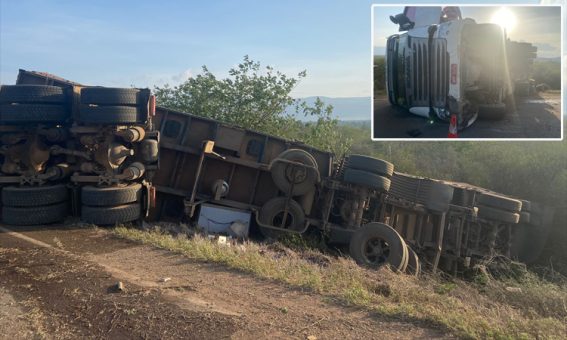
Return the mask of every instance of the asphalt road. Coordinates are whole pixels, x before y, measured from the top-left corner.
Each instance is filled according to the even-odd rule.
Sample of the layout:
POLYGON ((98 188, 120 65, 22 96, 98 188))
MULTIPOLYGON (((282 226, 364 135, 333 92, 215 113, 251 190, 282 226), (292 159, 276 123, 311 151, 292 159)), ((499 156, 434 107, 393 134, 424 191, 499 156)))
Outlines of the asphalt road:
MULTIPOLYGON (((540 93, 537 97, 517 99, 515 112, 509 114, 499 121, 484 120, 480 118, 472 125, 459 133, 459 138, 500 138, 504 139, 523 138, 561 138, 561 98, 559 92, 540 93)), ((412 114, 401 108, 391 106, 385 96, 374 99, 374 138, 413 138, 417 139, 430 138, 446 138, 448 133, 448 124, 441 122, 431 124, 424 118, 412 114)))

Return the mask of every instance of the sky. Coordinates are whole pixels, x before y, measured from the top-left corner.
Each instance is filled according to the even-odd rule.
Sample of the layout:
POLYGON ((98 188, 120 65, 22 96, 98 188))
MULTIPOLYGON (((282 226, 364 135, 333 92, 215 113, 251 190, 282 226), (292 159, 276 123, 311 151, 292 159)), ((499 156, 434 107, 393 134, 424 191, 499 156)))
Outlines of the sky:
MULTIPOLYGON (((549 6, 544 7, 522 6, 511 6, 500 5, 496 6, 476 6, 472 7, 464 6, 460 7, 463 18, 472 18, 478 23, 490 23, 494 13, 504 7, 508 11, 516 18, 516 26, 507 32, 508 37, 514 41, 522 41, 532 43, 538 47, 538 57, 545 58, 556 58, 561 56, 561 14, 557 7, 549 6)), ((398 32, 398 26, 392 23, 389 18, 389 15, 403 13, 404 6, 392 6, 384 7, 378 6, 373 9, 375 14, 373 27, 374 37, 374 53, 384 55, 385 46, 387 37, 398 32)))
POLYGON ((340 97, 371 96, 371 0, 254 1, 250 0, 185 1, 161 0, 82 1, 66 0, 0 0, 0 84, 14 84, 18 68, 49 72, 80 83, 105 86, 125 86, 150 87, 167 83, 175 85, 200 72, 202 64, 219 77, 225 77, 230 68, 238 64, 245 55, 292 76, 307 69, 307 75, 291 94, 296 97, 317 96, 340 97))

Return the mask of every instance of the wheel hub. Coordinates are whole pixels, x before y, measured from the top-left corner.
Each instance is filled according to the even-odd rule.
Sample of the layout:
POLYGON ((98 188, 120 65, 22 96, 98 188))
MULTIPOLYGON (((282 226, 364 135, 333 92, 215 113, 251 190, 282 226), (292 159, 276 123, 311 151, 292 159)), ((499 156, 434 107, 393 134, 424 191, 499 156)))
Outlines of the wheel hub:
POLYGON ((293 165, 291 164, 287 166, 285 171, 286 177, 290 183, 297 184, 301 183, 307 179, 307 170, 303 167, 297 165, 293 165))
POLYGON ((364 248, 363 252, 366 259, 369 264, 376 265, 380 265, 386 262, 389 256, 390 252, 390 247, 383 239, 377 238, 371 238, 364 244, 364 248))

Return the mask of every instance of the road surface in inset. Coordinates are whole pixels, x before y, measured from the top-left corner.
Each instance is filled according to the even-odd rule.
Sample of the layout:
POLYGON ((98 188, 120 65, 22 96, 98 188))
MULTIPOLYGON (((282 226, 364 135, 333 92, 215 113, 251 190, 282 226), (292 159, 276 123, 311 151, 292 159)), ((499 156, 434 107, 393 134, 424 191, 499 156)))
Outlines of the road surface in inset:
MULTIPOLYGON (((558 91, 539 93, 536 97, 516 99, 516 111, 509 113, 501 120, 486 120, 480 118, 469 127, 457 133, 459 138, 488 138, 492 139, 499 138, 504 139, 527 138, 561 138, 561 96, 558 91)), ((429 138, 447 138, 449 124, 444 122, 429 123, 427 119, 412 114, 403 108, 391 106, 384 95, 374 99, 374 138, 414 138, 418 139, 429 138)))

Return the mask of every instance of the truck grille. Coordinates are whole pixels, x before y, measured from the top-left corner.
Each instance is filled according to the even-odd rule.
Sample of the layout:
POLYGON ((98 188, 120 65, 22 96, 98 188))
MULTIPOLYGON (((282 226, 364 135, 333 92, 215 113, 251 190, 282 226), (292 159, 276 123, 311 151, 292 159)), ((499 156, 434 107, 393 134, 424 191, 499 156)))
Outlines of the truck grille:
POLYGON ((429 67, 432 66, 431 74, 432 76, 432 98, 433 106, 438 107, 445 107, 446 98, 448 93, 449 67, 449 60, 446 47, 446 40, 442 39, 435 39, 432 43, 433 52, 432 59, 432 63, 429 63, 428 38, 412 38, 410 42, 411 52, 408 57, 409 61, 409 76, 410 82, 408 92, 410 95, 409 101, 411 106, 429 106, 429 67))

